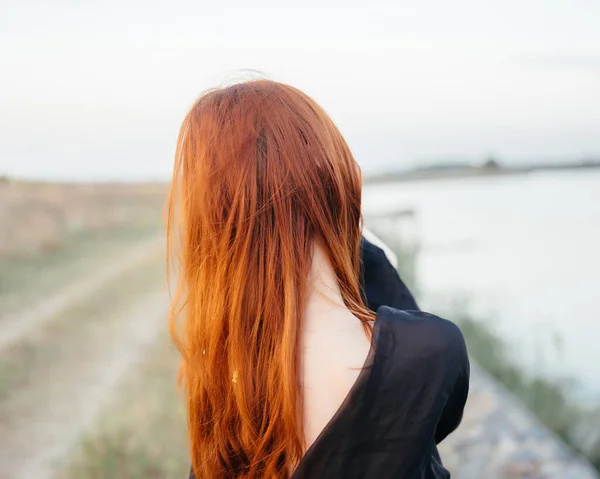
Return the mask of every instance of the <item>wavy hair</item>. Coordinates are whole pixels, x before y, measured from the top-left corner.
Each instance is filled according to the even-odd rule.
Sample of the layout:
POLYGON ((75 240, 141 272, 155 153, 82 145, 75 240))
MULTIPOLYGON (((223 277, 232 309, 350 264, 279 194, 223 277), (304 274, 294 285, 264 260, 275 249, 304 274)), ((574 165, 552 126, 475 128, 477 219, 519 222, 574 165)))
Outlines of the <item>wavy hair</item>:
POLYGON ((299 384, 299 357, 301 329, 314 246, 318 243, 326 254, 337 277, 344 303, 363 324, 368 335, 373 315, 362 302, 359 286, 361 219, 361 172, 342 136, 330 118, 311 98, 291 86, 267 80, 256 80, 209 91, 199 98, 183 121, 178 140, 167 218, 169 271, 176 271, 176 288, 169 318, 171 334, 183 357, 180 375, 187 407, 191 457, 196 478, 285 478, 303 456, 302 396, 299 384))

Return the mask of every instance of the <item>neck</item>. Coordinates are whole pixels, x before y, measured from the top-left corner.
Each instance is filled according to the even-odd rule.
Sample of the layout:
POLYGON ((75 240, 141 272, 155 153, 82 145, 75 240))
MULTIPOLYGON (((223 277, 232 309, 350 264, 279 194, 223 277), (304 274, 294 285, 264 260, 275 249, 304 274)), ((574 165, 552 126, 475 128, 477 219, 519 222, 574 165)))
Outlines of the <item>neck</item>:
POLYGON ((330 262, 321 246, 316 244, 314 250, 311 268, 308 276, 307 289, 307 309, 311 312, 322 312, 325 310, 329 311, 340 308, 347 309, 343 301, 338 281, 330 262))

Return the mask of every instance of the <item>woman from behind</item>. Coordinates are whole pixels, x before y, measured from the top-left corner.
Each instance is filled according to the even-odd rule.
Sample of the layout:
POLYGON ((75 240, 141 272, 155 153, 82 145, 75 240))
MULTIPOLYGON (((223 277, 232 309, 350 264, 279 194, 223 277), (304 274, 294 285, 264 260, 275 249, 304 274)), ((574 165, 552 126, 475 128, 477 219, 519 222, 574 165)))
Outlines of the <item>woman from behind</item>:
POLYGON ((451 322, 421 312, 405 312, 384 306, 373 312, 364 305, 360 289, 361 173, 345 141, 329 117, 312 99, 291 86, 261 79, 211 91, 201 96, 185 118, 180 133, 169 204, 168 245, 170 259, 175 259, 178 284, 170 316, 172 335, 182 354, 181 376, 187 407, 191 458, 196 478, 427 478, 450 477, 439 460, 435 445, 459 424, 468 386, 468 362, 462 334, 451 322))

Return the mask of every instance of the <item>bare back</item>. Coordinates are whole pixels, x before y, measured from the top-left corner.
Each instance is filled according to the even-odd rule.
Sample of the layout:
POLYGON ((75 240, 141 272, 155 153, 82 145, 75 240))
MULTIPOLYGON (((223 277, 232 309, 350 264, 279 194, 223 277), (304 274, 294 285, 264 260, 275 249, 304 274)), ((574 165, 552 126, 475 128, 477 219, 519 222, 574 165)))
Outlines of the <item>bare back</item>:
POLYGON ((349 311, 344 304, 331 267, 322 252, 316 247, 309 285, 309 291, 304 319, 302 337, 300 381, 304 400, 303 417, 304 421, 306 448, 308 449, 338 410, 355 382, 367 358, 370 348, 370 341, 360 320, 349 311))

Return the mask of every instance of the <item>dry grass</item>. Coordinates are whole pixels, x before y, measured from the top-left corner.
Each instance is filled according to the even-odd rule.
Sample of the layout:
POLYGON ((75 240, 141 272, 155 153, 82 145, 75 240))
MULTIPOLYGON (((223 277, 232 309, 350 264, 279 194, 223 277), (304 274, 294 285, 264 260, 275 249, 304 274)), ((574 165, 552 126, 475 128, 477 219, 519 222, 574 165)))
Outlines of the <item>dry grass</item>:
MULTIPOLYGON (((134 185, 130 184, 76 185, 41 184, 5 181, 0 183, 0 306, 3 313, 19 310, 54 292, 59 292, 121 252, 162 232, 161 210, 166 192, 165 184, 134 185)), ((73 451, 60 475, 64 478, 150 478, 185 477, 189 467, 184 411, 175 388, 175 375, 178 364, 177 353, 168 344, 165 333, 157 345, 146 346, 150 353, 129 372, 127 380, 119 385, 93 431, 89 431, 73 451)), ((87 357, 92 353, 102 352, 129 308, 146 295, 161 291, 165 277, 164 253, 160 252, 101 288, 92 296, 78 301, 62 311, 25 339, 3 350, 0 359, 0 429, 9 430, 13 423, 26 420, 28 411, 45 399, 44 391, 52 384, 60 386, 72 367, 85 373, 87 357)))
POLYGON ((169 342, 165 334, 127 379, 127 385, 104 412, 95 429, 86 435, 73 453, 68 465, 58 477, 62 479, 88 478, 93 479, 181 479, 187 476, 190 465, 186 435, 185 410, 175 388, 175 380, 179 359, 177 351, 169 342))
POLYGON ((167 186, 162 184, 60 184, 5 181, 0 183, 0 254, 4 256, 9 255, 25 256, 37 253, 59 250, 75 234, 82 231, 93 231, 107 229, 127 224, 134 220, 136 224, 154 223, 166 197, 167 186))

